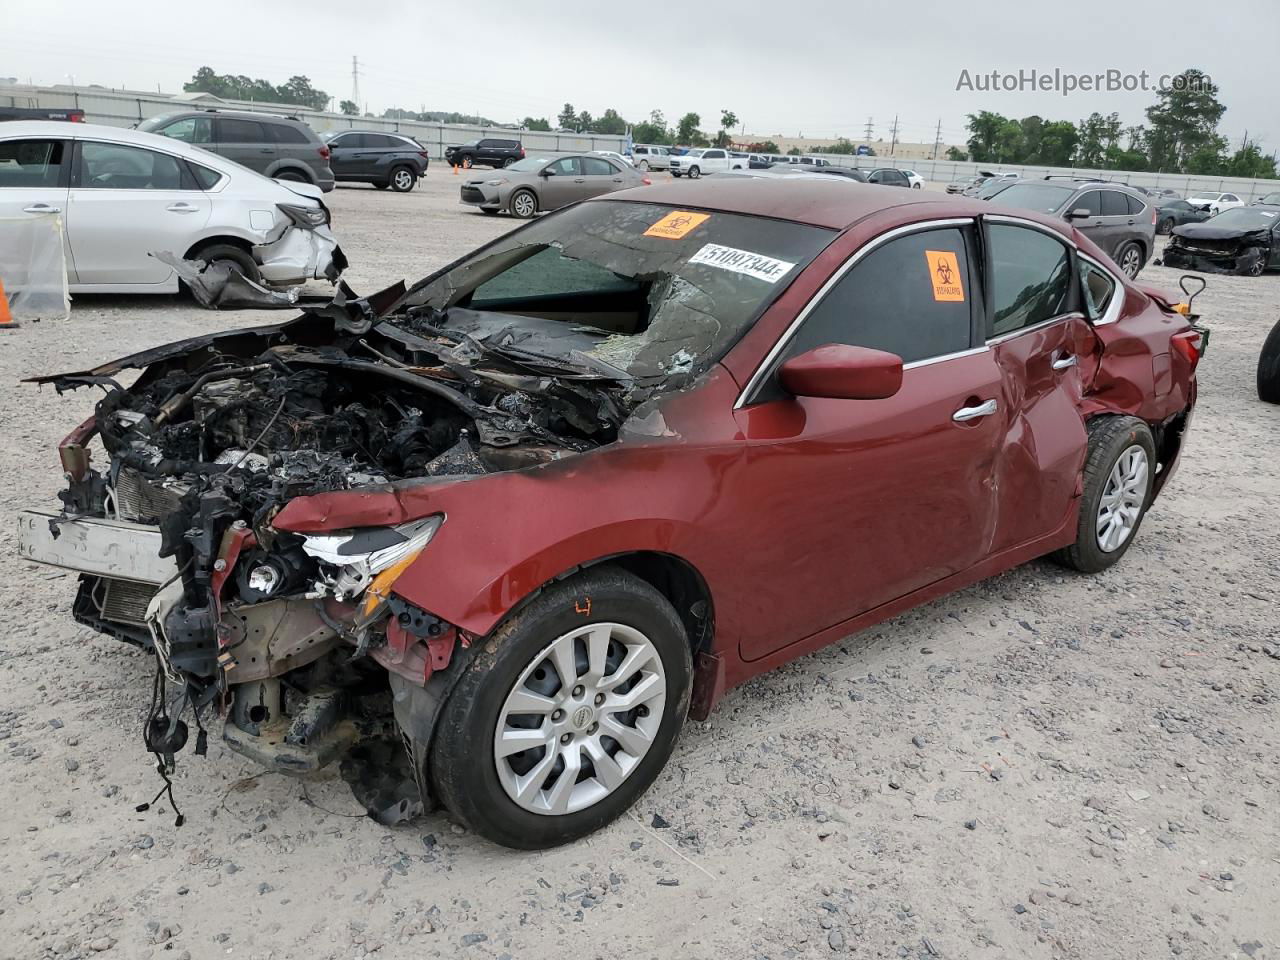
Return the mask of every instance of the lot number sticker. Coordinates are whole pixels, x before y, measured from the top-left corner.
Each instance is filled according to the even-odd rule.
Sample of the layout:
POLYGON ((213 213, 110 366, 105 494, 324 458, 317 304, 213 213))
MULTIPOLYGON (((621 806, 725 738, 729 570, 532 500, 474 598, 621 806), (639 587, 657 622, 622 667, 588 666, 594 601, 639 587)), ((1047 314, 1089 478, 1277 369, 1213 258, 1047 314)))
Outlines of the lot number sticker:
POLYGON ((956 254, 948 251, 936 251, 926 250, 925 253, 930 273, 935 301, 942 302, 963 302, 965 298, 962 280, 956 254))
POLYGON ((774 284, 789 272, 796 264, 747 251, 715 244, 706 244, 689 259, 690 264, 703 264, 738 273, 774 284))
POLYGON ((669 239, 677 239, 682 238, 709 218, 710 214, 682 211, 673 211, 646 230, 644 235, 669 239))

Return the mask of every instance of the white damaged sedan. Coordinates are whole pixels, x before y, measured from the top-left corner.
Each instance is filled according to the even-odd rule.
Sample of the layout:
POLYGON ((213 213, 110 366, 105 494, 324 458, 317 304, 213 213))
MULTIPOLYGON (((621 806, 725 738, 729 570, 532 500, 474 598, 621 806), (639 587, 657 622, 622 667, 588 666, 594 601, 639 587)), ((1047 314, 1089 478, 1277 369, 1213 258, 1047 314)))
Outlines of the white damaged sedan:
POLYGON ((22 121, 0 124, 0 243, 7 224, 16 228, 29 218, 60 217, 69 293, 173 293, 182 281, 207 306, 247 305, 255 299, 278 302, 297 298, 296 286, 315 278, 335 282, 347 263, 330 229, 330 215, 317 188, 306 184, 271 180, 234 162, 170 138, 128 129, 72 122, 22 121))

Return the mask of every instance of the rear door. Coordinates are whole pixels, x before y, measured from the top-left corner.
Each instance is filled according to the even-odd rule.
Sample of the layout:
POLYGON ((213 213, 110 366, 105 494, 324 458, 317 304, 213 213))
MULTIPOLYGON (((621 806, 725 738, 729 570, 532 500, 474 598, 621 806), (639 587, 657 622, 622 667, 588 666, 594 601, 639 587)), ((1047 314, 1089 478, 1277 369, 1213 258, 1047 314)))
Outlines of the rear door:
POLYGON ((740 498, 749 521, 741 552, 743 581, 761 585, 751 611, 756 628, 742 639, 743 658, 756 659, 974 565, 987 555, 995 523, 996 491, 990 478, 1008 427, 1000 400, 1001 377, 991 352, 981 345, 981 273, 973 266, 978 251, 971 220, 911 227, 906 235, 892 235, 838 269, 780 350, 776 364, 829 342, 850 344, 894 352, 905 361, 902 386, 895 396, 881 400, 844 400, 790 396, 776 382, 776 365, 762 371, 768 377, 743 400, 735 414, 748 449, 750 490, 725 490, 725 498, 740 498), (778 576, 784 570, 812 570, 808 578, 778 576))
POLYGON ((1086 430, 1079 406, 1085 384, 1093 378, 1100 346, 1085 315, 1073 248, 1046 229, 1011 216, 985 217, 991 309, 986 338, 1002 377, 1000 404, 1005 413, 1005 436, 991 481, 1001 497, 992 553, 999 553, 1049 536, 1072 518, 1086 446, 1086 430))
POLYGON ((184 256, 211 215, 212 204, 179 157, 137 146, 90 140, 77 141, 69 195, 67 227, 77 264, 79 284, 160 284, 170 279, 172 269, 149 254, 161 250, 184 256))
POLYGON ((585 181, 581 198, 583 199, 604 194, 621 188, 624 183, 623 173, 612 161, 603 157, 585 156, 581 158, 583 176, 585 181))
POLYGON ((1130 198, 1120 191, 1104 189, 1100 191, 1102 229, 1092 237, 1112 257, 1125 243, 1138 237, 1142 231, 1138 226, 1139 222, 1135 214, 1131 212, 1129 205, 1130 198), (1099 241, 1096 237, 1100 234, 1105 242, 1099 241))
POLYGON ((263 174, 272 166, 277 156, 277 149, 273 139, 269 139, 262 123, 254 120, 216 116, 214 122, 214 131, 216 152, 225 157, 263 174))
MULTIPOLYGON (((0 220, 51 217, 66 217, 71 167, 71 141, 51 138, 27 138, 0 141, 0 220)), ((63 244, 69 283, 77 282, 68 231, 63 230, 63 244)), ((0 232, 0 242, 6 242, 4 236, 0 232)))

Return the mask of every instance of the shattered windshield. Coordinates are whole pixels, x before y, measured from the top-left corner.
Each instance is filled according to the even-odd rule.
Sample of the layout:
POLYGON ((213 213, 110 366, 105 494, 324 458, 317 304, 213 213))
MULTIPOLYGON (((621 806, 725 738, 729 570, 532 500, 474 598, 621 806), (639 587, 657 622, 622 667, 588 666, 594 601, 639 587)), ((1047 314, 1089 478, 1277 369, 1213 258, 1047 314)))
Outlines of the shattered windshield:
POLYGON ((593 200, 532 223, 410 291, 405 303, 406 316, 392 321, 416 334, 445 335, 474 349, 547 368, 549 363, 583 375, 639 380, 700 373, 718 360, 801 270, 835 235, 835 231, 813 226, 737 214, 695 211, 641 203, 593 200))

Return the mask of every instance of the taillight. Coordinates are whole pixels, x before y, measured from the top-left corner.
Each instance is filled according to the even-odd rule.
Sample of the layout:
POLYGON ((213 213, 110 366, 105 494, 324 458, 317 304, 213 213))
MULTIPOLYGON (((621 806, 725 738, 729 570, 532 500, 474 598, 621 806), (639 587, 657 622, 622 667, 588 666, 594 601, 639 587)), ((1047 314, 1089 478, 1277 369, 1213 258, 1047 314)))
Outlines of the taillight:
POLYGON ((1174 350, 1185 358, 1194 372, 1202 353, 1203 339, 1202 335, 1199 331, 1193 329, 1174 334, 1171 340, 1171 345, 1174 350))
POLYGON ((642 185, 651 185, 652 181, 649 177, 645 176, 646 177, 642 177, 642 185))
POLYGON ((1157 225, 1158 211, 1154 208, 1152 208, 1152 219, 1151 221, 1153 226, 1157 225))
POLYGON ((70 122, 78 122, 83 123, 85 122, 83 114, 72 114, 69 118, 70 122))
POLYGON ((526 157, 525 149, 522 146, 520 149, 520 156, 522 159, 526 157))
POLYGON ((424 158, 429 158, 428 150, 424 149, 419 151, 418 150, 419 155, 424 158))
POLYGON ((317 149, 320 157, 326 161, 330 159, 331 153, 329 146, 323 145, 317 149))

